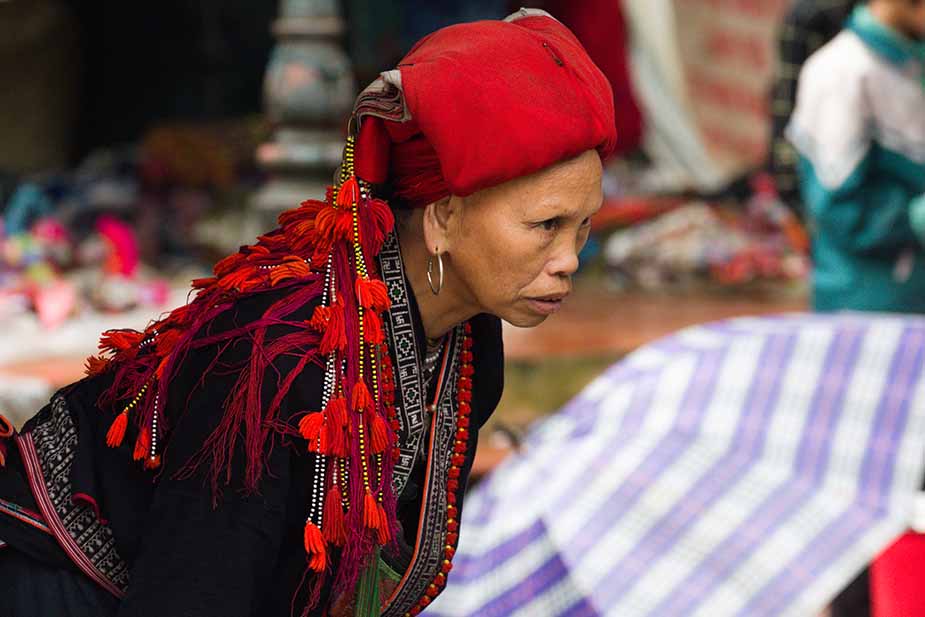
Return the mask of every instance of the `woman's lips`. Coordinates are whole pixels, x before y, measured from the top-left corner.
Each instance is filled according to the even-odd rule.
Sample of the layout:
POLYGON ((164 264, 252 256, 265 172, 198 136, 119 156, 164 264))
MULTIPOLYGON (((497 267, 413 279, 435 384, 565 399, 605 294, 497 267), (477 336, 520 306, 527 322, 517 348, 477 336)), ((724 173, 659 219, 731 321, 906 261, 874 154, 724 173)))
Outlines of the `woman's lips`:
POLYGON ((538 298, 532 298, 528 299, 528 303, 530 304, 534 311, 542 315, 550 315, 559 311, 565 296, 554 296, 556 297, 538 298))

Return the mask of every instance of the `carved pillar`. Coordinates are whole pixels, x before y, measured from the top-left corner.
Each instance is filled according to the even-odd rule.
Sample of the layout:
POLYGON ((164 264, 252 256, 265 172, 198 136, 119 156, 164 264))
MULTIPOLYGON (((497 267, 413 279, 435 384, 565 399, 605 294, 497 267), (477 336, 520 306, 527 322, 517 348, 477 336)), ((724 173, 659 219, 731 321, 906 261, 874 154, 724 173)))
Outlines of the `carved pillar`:
POLYGON ((269 182, 255 195, 255 207, 273 216, 308 198, 322 199, 327 185, 331 183, 334 171, 340 161, 344 135, 344 125, 356 94, 355 81, 349 59, 341 45, 346 27, 336 0, 280 0, 279 17, 272 27, 278 42, 270 60, 265 79, 265 111, 276 127, 273 140, 260 146, 257 152, 258 164, 270 174, 269 182))

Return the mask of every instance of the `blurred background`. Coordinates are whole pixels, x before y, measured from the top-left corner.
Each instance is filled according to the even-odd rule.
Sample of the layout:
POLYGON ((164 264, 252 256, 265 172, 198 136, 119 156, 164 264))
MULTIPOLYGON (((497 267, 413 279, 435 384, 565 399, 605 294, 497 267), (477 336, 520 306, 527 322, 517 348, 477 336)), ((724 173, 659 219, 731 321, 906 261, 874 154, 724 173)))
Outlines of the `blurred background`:
MULTIPOLYGON (((209 270, 214 261, 274 226, 277 213, 322 193, 340 156, 347 114, 358 89, 395 64, 420 36, 454 22, 503 17, 520 6, 503 0, 167 0, 145 5, 109 0, 0 0, 0 347, 0 408, 22 421, 42 405, 54 389, 82 376, 83 359, 95 350, 98 333, 109 327, 142 327, 150 318, 186 299, 189 280, 209 270)), ((573 29, 614 86, 620 154, 605 170, 606 204, 595 222, 574 295, 562 312, 534 331, 506 330, 507 387, 479 465, 488 468, 533 420, 555 410, 609 364, 639 346, 683 326, 731 316, 798 310, 807 307, 808 246, 799 203, 785 174, 771 163, 773 113, 786 113, 788 91, 777 49, 790 0, 552 0, 532 5, 550 11, 573 29)))

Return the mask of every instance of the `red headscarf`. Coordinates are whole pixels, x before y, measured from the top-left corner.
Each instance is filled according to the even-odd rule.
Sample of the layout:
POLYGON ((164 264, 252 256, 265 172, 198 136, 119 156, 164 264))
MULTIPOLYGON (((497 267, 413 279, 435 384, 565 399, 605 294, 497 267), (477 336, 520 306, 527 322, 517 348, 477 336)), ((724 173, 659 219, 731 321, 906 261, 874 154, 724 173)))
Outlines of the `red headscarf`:
POLYGON ((597 149, 603 160, 613 152, 616 142, 612 91, 608 82, 575 37, 564 25, 542 11, 524 9, 503 21, 486 21, 450 26, 421 39, 394 70, 385 73, 358 98, 355 114, 360 126, 357 149, 357 176, 375 184, 390 181, 394 197, 418 208, 451 194, 463 196, 537 171, 590 149, 597 149))

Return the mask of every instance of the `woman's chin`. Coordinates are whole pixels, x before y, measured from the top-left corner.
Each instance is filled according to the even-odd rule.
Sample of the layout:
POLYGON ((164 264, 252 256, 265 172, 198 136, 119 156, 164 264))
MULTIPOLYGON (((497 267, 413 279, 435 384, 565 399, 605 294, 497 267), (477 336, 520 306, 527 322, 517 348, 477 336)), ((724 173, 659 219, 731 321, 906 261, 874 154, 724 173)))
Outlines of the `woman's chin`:
POLYGON ((503 320, 516 327, 523 328, 533 328, 543 323, 548 318, 549 314, 542 314, 524 311, 518 311, 508 315, 500 316, 503 320))

